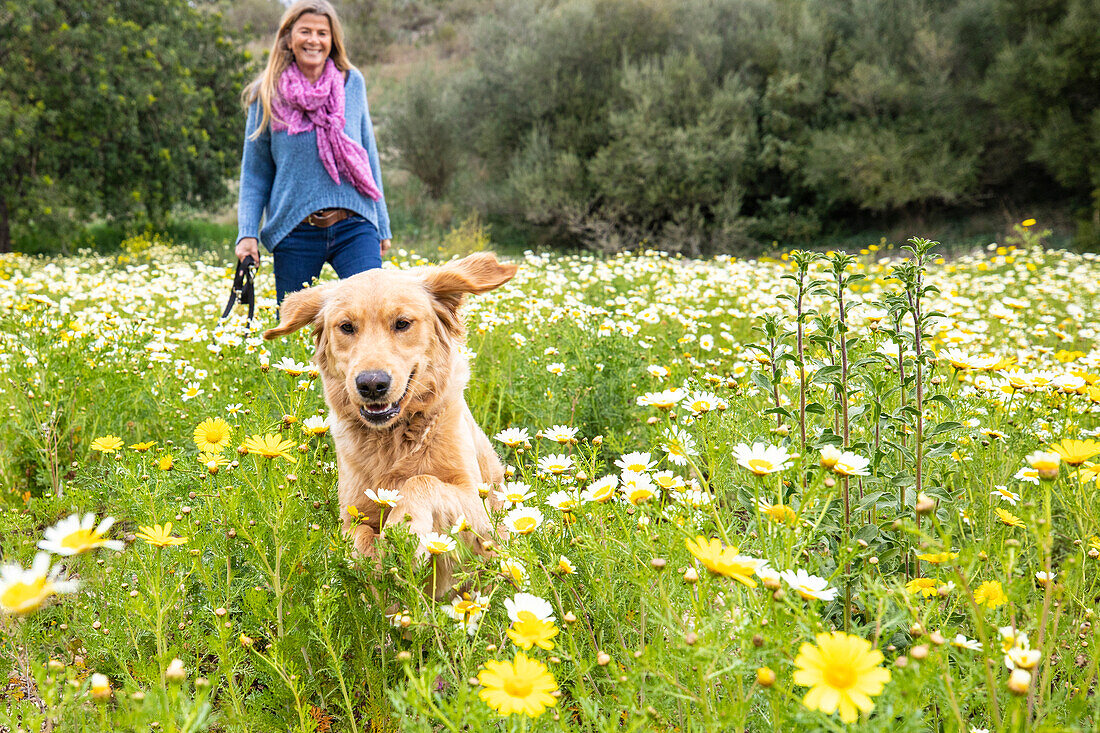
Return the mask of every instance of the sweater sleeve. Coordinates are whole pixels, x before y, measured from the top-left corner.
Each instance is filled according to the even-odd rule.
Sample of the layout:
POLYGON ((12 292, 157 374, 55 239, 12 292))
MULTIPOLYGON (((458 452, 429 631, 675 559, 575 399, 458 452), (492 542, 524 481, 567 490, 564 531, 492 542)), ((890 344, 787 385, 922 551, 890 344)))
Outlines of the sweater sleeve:
POLYGON ((364 103, 364 112, 362 120, 362 139, 366 146, 372 174, 381 196, 375 203, 377 212, 379 234, 381 239, 392 239, 388 210, 385 198, 380 165, 379 155, 365 91, 365 81, 364 83, 363 99, 364 103))
POLYGON ((275 176, 275 166, 270 147, 271 137, 270 126, 259 136, 252 138, 262 117, 262 108, 258 100, 248 110, 241 168, 238 209, 238 233, 237 242, 246 237, 253 237, 258 239, 263 212, 268 203, 275 176))

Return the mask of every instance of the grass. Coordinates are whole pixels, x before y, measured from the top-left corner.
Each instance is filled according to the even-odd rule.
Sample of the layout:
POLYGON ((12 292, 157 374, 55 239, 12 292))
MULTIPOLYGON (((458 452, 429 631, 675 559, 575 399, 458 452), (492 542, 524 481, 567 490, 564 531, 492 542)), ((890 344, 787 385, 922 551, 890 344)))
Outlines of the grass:
MULTIPOLYGON (((498 543, 498 559, 477 562, 459 541, 467 594, 436 602, 422 593, 432 564, 414 559, 415 537, 393 531, 378 569, 356 556, 341 534, 332 438, 303 429, 325 411, 306 333, 266 344, 237 320, 217 321, 229 273, 222 257, 136 237, 115 253, 43 260, 15 255, 0 259, 4 422, 0 427, 0 530, 6 563, 29 567, 46 530, 74 512, 117 519, 106 535, 126 546, 54 558, 59 576, 81 584, 3 618, 2 656, 10 682, 0 701, 0 724, 39 731, 48 719, 60 730, 250 731, 527 729, 838 730, 849 717, 857 730, 1094 729, 1097 723, 1094 599, 1100 523, 1091 457, 1097 433, 1096 257, 1042 249, 1043 233, 1020 225, 1004 248, 944 259, 920 239, 910 251, 867 245, 865 254, 689 261, 646 252, 614 257, 527 255, 514 282, 470 302, 467 315, 473 372, 466 399, 489 436, 520 427, 527 435, 494 440, 528 509, 539 509, 535 530, 498 543), (555 695, 531 696, 533 716, 500 714, 504 662, 524 669, 511 694, 539 680, 555 695), (860 679, 868 696, 834 710, 810 692, 860 679), (225 420, 226 439, 201 455, 193 435, 201 421, 225 420), (275 458, 256 453, 249 438, 268 434, 286 442, 275 458), (140 537, 169 522, 180 544, 160 547, 140 537), (1034 453, 1054 449, 1066 456, 1044 480, 1031 464, 1050 470, 1034 453), (509 619, 514 603, 537 610, 542 621, 509 619), (524 634, 544 642, 523 651, 536 665, 516 660, 524 634)), ((9 566, 0 580, 0 605, 10 609, 20 589, 9 566)), ((261 281, 261 323, 273 320, 271 283, 261 281)), ((425 261, 405 253, 389 265, 405 268, 425 261)))

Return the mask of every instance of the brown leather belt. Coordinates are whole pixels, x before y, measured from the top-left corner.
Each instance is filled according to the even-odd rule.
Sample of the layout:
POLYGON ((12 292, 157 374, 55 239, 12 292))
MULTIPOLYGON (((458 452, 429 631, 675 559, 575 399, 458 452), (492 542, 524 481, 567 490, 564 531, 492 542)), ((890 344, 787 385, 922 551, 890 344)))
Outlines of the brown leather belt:
POLYGON ((320 228, 327 228, 351 216, 356 215, 352 211, 342 208, 331 208, 315 211, 308 216, 302 221, 312 226, 320 228))

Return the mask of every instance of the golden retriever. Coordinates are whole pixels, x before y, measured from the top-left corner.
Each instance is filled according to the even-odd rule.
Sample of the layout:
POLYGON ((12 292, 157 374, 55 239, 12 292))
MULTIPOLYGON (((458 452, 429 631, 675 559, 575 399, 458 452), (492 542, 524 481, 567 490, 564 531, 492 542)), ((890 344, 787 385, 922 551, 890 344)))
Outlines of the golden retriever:
MULTIPOLYGON (((466 334, 459 310, 465 293, 486 293, 513 278, 517 265, 499 263, 492 253, 479 253, 442 266, 403 271, 377 269, 293 293, 282 303, 280 324, 264 333, 266 340, 286 335, 312 323, 316 346, 314 361, 320 369, 337 456, 340 501, 345 533, 350 533, 357 551, 374 557, 373 540, 387 527, 407 520, 410 531, 421 537, 430 532, 448 533, 463 516, 472 531, 461 532, 458 537, 482 557, 490 554, 482 541, 490 537, 490 521, 478 490, 479 484, 503 481, 503 467, 484 432, 477 426, 463 396, 470 368, 460 349, 466 334), (365 496, 365 490, 395 489, 402 497, 390 511, 365 496), (345 510, 353 505, 361 515, 358 522, 345 510)), ((441 597, 452 585, 453 562, 445 558, 437 563, 434 594, 441 597)), ((490 495, 491 508, 499 508, 499 500, 490 495)), ((425 554, 422 538, 417 554, 425 554)))

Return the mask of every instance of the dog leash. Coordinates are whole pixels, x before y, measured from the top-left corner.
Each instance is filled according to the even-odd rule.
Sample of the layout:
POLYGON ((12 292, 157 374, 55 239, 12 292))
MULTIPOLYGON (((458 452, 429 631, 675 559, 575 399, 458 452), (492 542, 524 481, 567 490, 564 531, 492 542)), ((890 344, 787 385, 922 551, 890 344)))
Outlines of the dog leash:
POLYGON ((227 318, 237 302, 248 305, 248 320, 250 324, 253 318, 255 306, 254 273, 257 268, 257 265, 251 254, 238 262, 228 302, 221 318, 227 318))

